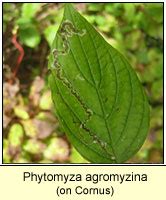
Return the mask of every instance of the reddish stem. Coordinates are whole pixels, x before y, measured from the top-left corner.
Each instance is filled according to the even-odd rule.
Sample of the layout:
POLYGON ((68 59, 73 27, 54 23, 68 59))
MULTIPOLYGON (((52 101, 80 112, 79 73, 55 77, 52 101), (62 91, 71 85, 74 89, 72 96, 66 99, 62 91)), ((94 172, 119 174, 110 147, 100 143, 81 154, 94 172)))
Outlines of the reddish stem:
POLYGON ((20 65, 23 59, 24 55, 24 50, 22 46, 21 46, 17 40, 17 34, 14 34, 12 38, 12 42, 16 48, 16 50, 17 48, 19 52, 19 56, 18 56, 16 64, 13 71, 13 78, 17 76, 16 75, 18 71, 20 65))

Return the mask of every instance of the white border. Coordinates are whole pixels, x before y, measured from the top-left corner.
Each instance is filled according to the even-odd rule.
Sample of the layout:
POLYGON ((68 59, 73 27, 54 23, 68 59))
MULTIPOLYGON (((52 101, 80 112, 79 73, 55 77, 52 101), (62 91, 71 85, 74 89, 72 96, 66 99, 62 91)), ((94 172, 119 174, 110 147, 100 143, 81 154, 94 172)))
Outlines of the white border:
MULTIPOLYGON (((13 3, 18 2, 31 2, 35 3, 42 2, 65 2, 65 0, 50 1, 50 0, 41 1, 39 0, 34 2, 33 0, 25 1, 18 0, 14 1, 8 0, 9 1, 2 0, 1 2, 0 17, 1 15, 0 26, 0 30, 1 34, 0 39, 1 50, 0 48, 1 59, 2 57, 2 2, 9 2, 13 3)), ((82 165, 83 166, 89 166, 93 165, 94 166, 95 164, 3 164, 4 165, 11 166, 16 165, 23 166, 27 165, 32 166, 40 165, 41 166, 45 165, 56 166, 68 166, 72 165, 78 166, 82 165)), ((2 109, 2 74, 3 64, 2 59, 1 60, 0 58, 1 63, 0 74, 1 74, 0 79, 0 105, 1 121, 2 123, 2 114, 3 116, 2 109)), ((123 2, 121 3, 128 2, 132 2, 134 3, 139 2, 143 2, 147 3, 154 2, 158 3, 161 2, 161 3, 165 1, 159 0, 151 0, 147 1, 141 0, 137 1, 133 0, 129 1, 122 1, 124 0, 119 1, 115 0, 115 1, 106 0, 101 2, 109 2, 109 3, 116 2, 123 2)), ((0 165, 2 165, 2 157, 1 158, 2 152, 2 124, 1 122, 0 124, 0 165)), ((152 164, 150 164, 117 164, 117 166, 148 166, 152 164)), ((66 3, 73 2, 77 3, 82 2, 100 2, 102 1, 100 0, 92 0, 68 1, 66 0, 66 3)), ((166 26, 166 18, 164 14, 164 29, 166 26)), ((164 146, 166 147, 166 137, 164 137, 164 146)), ((97 164, 96 165, 107 166, 108 166, 108 164, 97 164)), ((154 164, 154 166, 161 166, 164 164, 154 164)), ((164 88, 166 88, 166 82, 164 79, 164 88)), ((164 41, 164 50, 166 46, 166 44, 165 39, 164 41)), ((164 154, 166 157, 166 149, 165 147, 164 150, 164 154)), ((165 124, 164 122, 164 134, 166 130, 165 124)), ((166 4, 164 4, 164 8, 166 11, 166 4)), ((164 159, 164 163, 166 166, 166 159, 164 159)), ((166 38, 166 33, 164 33, 164 38, 166 38)), ((166 112, 166 108, 164 108, 164 113, 166 112)), ((164 97, 166 93, 164 90, 164 97)), ((165 68, 165 62, 164 64, 164 70, 165 68)), ((109 165, 111 166, 113 165, 111 164, 109 165)), ((164 103, 165 105, 165 100, 164 103)))

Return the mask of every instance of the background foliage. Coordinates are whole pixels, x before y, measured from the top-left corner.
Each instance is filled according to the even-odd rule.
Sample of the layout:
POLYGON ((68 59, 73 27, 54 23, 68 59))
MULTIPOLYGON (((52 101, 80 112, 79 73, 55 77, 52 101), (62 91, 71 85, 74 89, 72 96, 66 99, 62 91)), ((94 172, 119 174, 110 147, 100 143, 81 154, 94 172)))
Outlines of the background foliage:
MULTIPOLYGON (((3 3, 3 69, 3 109, 3 127, 4 131, 3 136, 3 158, 4 163, 86 163, 87 161, 79 155, 68 141, 56 118, 52 103, 47 78, 47 66, 48 56, 51 44, 54 38, 63 14, 63 3, 3 3)), ((163 87, 163 9, 161 3, 79 3, 74 4, 80 12, 86 17, 88 21, 94 25, 107 40, 112 45, 126 56, 131 64, 135 69, 148 95, 151 108, 150 130, 146 141, 140 151, 128 162, 133 163, 159 163, 163 162, 163 87)))

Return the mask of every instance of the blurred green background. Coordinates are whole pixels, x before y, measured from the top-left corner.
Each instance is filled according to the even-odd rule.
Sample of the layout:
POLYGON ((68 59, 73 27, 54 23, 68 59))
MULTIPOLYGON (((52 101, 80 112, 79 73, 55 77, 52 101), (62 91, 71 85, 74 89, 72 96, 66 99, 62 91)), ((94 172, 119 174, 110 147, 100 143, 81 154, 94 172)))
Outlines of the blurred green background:
MULTIPOLYGON (((60 23, 63 13, 63 3, 3 3, 3 163, 89 163, 85 159, 80 156, 67 139, 63 130, 58 123, 52 103, 47 79, 48 77, 47 64, 50 47, 60 23)), ((109 43, 125 55, 136 71, 147 93, 151 107, 150 129, 147 139, 141 149, 128 163, 163 163, 163 3, 75 3, 75 7, 79 10, 88 21, 96 27, 109 43)))

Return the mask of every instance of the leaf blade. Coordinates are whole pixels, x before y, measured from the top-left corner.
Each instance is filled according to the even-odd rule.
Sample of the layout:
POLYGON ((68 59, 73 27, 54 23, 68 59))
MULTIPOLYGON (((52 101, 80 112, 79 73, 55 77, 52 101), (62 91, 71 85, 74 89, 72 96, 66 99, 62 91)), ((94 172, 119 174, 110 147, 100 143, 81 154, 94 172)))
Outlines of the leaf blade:
POLYGON ((120 163, 125 161, 133 155, 140 147, 145 139, 147 133, 149 110, 147 100, 139 81, 135 73, 124 57, 116 50, 107 43, 103 38, 79 13, 74 10, 72 6, 67 4, 61 26, 53 44, 53 48, 62 51, 65 45, 68 52, 64 55, 60 54, 56 55, 56 64, 52 54, 50 57, 49 64, 50 68, 55 64, 60 68, 52 70, 52 77, 50 83, 53 95, 52 96, 55 102, 55 106, 59 115, 59 119, 64 127, 69 138, 77 150, 87 159, 93 162, 116 163, 120 163), (72 34, 69 36, 63 36, 64 32, 68 34, 64 29, 63 24, 71 22, 68 30, 72 34), (84 30, 84 34, 81 35, 79 32, 84 30), (134 138, 140 139, 134 143, 134 138), (132 117, 136 121, 133 124, 132 117), (136 137, 141 136, 141 138, 136 137))

